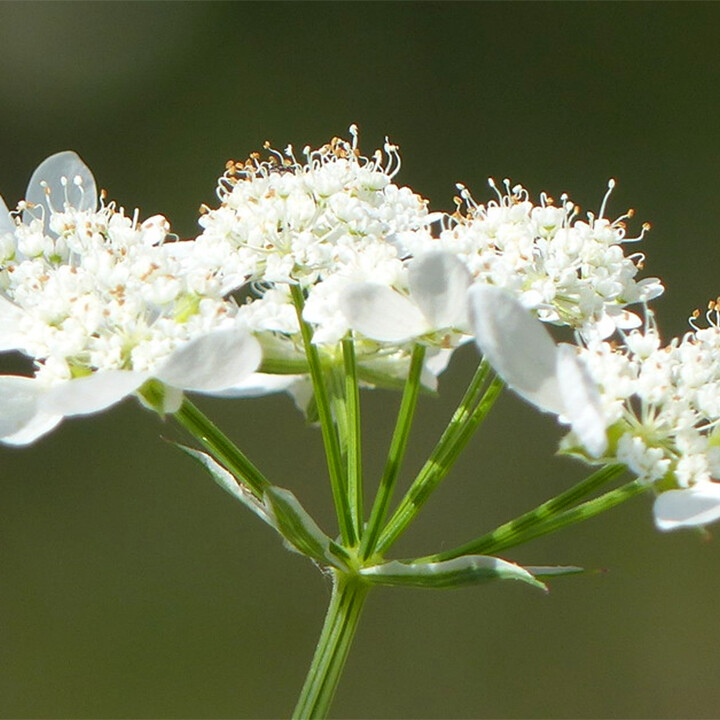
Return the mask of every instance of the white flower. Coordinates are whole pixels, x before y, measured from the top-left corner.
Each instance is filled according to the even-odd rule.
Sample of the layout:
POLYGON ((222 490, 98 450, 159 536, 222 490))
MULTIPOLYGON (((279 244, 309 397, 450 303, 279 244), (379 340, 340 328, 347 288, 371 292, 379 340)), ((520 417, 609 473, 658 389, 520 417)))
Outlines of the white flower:
POLYGON ((400 343, 432 333, 441 333, 444 339, 448 330, 466 331, 468 321, 467 290, 471 281, 467 268, 458 258, 448 252, 431 252, 412 259, 407 266, 407 275, 404 284, 396 283, 395 287, 377 283, 349 283, 340 294, 340 308, 351 328, 372 339, 384 342, 400 343))
POLYGON ((662 347, 652 316, 648 311, 645 329, 632 331, 621 346, 594 340, 578 348, 555 345, 540 323, 524 312, 517 301, 497 290, 472 288, 474 325, 479 345, 501 376, 521 395, 541 408, 565 417, 571 423, 572 431, 562 444, 570 450, 584 449, 589 457, 624 463, 644 482, 656 485, 660 494, 653 509, 657 526, 664 530, 707 523, 720 517, 720 317, 717 303, 710 302, 707 327, 697 327, 695 314, 692 321, 694 331, 662 347), (563 354, 576 356, 576 364, 564 364, 563 354), (608 442, 608 431, 612 426, 614 441, 608 442))
POLYGON ((74 153, 60 153, 49 158, 36 169, 28 189, 21 222, 0 212, 5 245, 14 244, 0 269, 0 350, 17 350, 35 359, 35 377, 0 376, 0 403, 3 407, 0 441, 19 444, 30 442, 57 424, 63 417, 98 412, 137 390, 152 377, 167 385, 165 411, 177 410, 184 390, 210 393, 225 392, 243 382, 260 364, 261 348, 237 316, 237 306, 221 297, 217 283, 204 283, 218 292, 203 295, 196 291, 197 278, 181 271, 186 253, 176 252, 176 243, 164 242, 170 228, 160 215, 140 223, 136 217, 130 218, 112 204, 97 207, 94 181, 88 169, 74 153))
POLYGON ((257 154, 244 163, 230 162, 218 185, 219 209, 207 209, 200 221, 203 231, 197 239, 197 250, 206 257, 212 256, 217 264, 217 272, 227 278, 229 283, 241 284, 247 279, 268 282, 298 282, 306 286, 336 271, 366 249, 404 232, 424 227, 435 218, 428 214, 425 201, 409 189, 395 186, 391 181, 400 166, 397 148, 386 141, 385 156, 379 151, 371 158, 362 157, 358 151, 356 129, 351 127, 352 141, 336 139, 316 150, 305 149, 305 162, 298 162, 290 146, 283 155, 266 146, 270 157, 262 162, 257 154))
POLYGON ((685 527, 703 526, 720 518, 720 483, 710 482, 696 485, 688 489, 670 490, 662 493, 656 499, 653 510, 657 527, 662 530, 670 530, 685 527))
POLYGON ((464 186, 459 186, 466 209, 463 215, 459 211, 450 217, 438 240, 419 233, 404 236, 404 249, 413 254, 441 249, 454 253, 465 262, 475 282, 508 289, 542 321, 560 325, 568 325, 588 335, 604 337, 613 333, 616 328, 627 329, 640 325, 640 317, 624 309, 629 304, 646 302, 662 293, 660 281, 654 278, 637 281, 636 276, 643 257, 639 254, 624 256, 622 245, 643 238, 626 238, 624 222, 628 215, 612 222, 602 217, 609 192, 597 217, 589 213, 586 221, 579 220, 577 207, 563 194, 560 207, 552 206, 552 200, 543 194, 540 205, 533 205, 526 190, 520 184, 513 187, 506 180, 504 195, 491 183, 499 198, 484 205, 477 204, 464 186))
POLYGON ((606 423, 597 387, 585 363, 580 359, 572 346, 564 345, 556 346, 543 324, 531 315, 513 295, 506 291, 495 287, 476 285, 469 290, 471 318, 477 343, 483 354, 511 389, 542 410, 554 413, 567 420, 592 457, 600 457, 607 448, 606 423))

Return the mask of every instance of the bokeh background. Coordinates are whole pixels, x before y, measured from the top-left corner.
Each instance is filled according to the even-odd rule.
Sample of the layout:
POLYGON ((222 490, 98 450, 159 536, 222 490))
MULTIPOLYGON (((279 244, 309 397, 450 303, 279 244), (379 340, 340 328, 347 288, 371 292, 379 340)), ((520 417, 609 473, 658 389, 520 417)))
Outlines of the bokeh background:
MULTIPOLYGON (((122 3, 0 3, 0 190, 10 205, 20 199, 33 167, 52 151, 76 149, 112 196, 127 207, 168 214, 181 237, 195 234, 198 204, 214 201, 214 183, 228 158, 243 158, 269 138, 277 147, 321 144, 357 122, 368 153, 387 135, 401 146, 404 166, 399 179, 448 210, 457 180, 469 185, 478 199, 489 198, 486 177, 511 177, 537 193, 566 191, 586 209, 598 208, 609 176, 619 180, 610 211, 617 216, 631 206, 654 227, 643 244, 648 273, 662 276, 669 290, 657 304, 665 336, 685 332, 688 313, 720 292, 718 204, 720 182, 720 5, 713 3, 122 3)), ((308 562, 285 551, 270 531, 228 497, 162 438, 182 439, 178 431, 129 401, 99 416, 68 422, 31 448, 0 450, 0 714, 20 718, 265 718, 286 716, 294 704, 322 622, 330 587, 308 562)), ((717 717, 720 712, 720 579, 718 538, 705 542, 695 533, 659 534, 652 525, 649 499, 643 497, 593 521, 506 553, 509 558, 530 564, 569 563, 607 571, 556 581, 548 597, 513 582, 447 592, 387 590, 371 596, 334 708, 336 717, 411 718, 644 718, 717 717)), ((558 436, 555 422, 504 396, 473 445, 396 550, 399 556, 426 553, 462 542, 569 486, 585 474, 581 464, 553 456, 558 436)), ((307 427, 286 396, 246 401, 198 401, 278 483, 289 486, 332 529, 329 495, 317 430, 307 427)), ((404 479, 407 483, 445 423, 473 369, 475 351, 465 348, 442 378, 439 398, 423 398, 404 479)), ((367 465, 376 478, 399 397, 378 391, 365 395, 367 465)))

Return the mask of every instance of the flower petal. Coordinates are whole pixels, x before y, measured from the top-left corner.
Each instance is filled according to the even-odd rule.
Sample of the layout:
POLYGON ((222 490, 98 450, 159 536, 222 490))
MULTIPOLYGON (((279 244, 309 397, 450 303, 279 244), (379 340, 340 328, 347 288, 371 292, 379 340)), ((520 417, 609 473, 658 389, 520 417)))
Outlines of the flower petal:
POLYGON ((69 380, 50 389, 42 400, 42 408, 46 413, 68 416, 92 414, 110 407, 135 391, 149 378, 149 374, 119 370, 97 371, 90 375, 69 380))
POLYGON ((40 411, 40 399, 46 391, 46 387, 33 378, 18 376, 0 376, 0 439, 5 441, 5 439, 23 431, 34 419, 40 411))
POLYGON ((458 328, 467 326, 468 308, 467 290, 471 283, 471 276, 465 264, 454 255, 448 252, 437 251, 425 254, 412 260, 408 266, 410 294, 420 308, 433 328, 458 328))
POLYGON ((259 366, 263 354, 258 342, 243 326, 237 328, 215 331, 191 341, 176 350, 153 376, 169 385, 186 390, 213 393, 237 386, 242 382, 259 366))
POLYGON ((702 526, 720 518, 720 483, 704 483, 685 489, 665 491, 657 497, 653 508, 656 526, 661 530, 667 531, 682 527, 702 526))
POLYGON ((389 342, 404 342, 431 330, 425 317, 418 307, 407 298, 387 286, 371 283, 354 283, 349 285, 340 293, 340 309, 345 316, 351 328, 374 340, 389 342))
MULTIPOLYGON (((49 219, 49 209, 62 212, 66 202, 76 209, 93 211, 97 210, 98 194, 95 180, 90 170, 74 151, 63 151, 48 157, 38 165, 29 182, 25 198, 28 203, 44 206, 46 210, 45 216, 46 226, 49 219)), ((23 221, 27 223, 35 216, 27 210, 23 215, 23 221)))
POLYGON ((49 432, 60 423, 63 418, 61 415, 53 415, 40 411, 18 432, 0 438, 2 443, 18 446, 27 445, 49 432))
POLYGON ((602 455, 607 447, 606 422, 603 412, 598 388, 584 363, 578 356, 573 346, 563 343, 557 347, 557 377, 564 408, 563 415, 570 421, 573 431, 591 456, 596 458, 602 455))
POLYGON ((257 372, 251 374, 243 381, 237 385, 213 392, 207 393, 217 397, 259 397, 272 393, 285 391, 291 386, 299 380, 306 379, 306 375, 289 374, 285 375, 257 372))
POLYGON ((18 327, 22 318, 25 313, 22 309, 0 294, 0 352, 11 350, 22 349, 24 345, 24 339, 18 331, 18 327))
POLYGON ((542 410, 562 414, 564 409, 556 374, 556 364, 557 348, 551 337, 540 321, 535 318, 507 291, 487 285, 475 285, 469 291, 471 322, 480 350, 511 389, 542 410))

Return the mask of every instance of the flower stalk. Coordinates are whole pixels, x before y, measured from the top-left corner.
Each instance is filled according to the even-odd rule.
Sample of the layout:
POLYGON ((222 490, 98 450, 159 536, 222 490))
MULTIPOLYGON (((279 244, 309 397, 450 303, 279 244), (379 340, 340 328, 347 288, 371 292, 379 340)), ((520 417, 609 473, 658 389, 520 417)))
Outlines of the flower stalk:
POLYGON ((374 552, 378 536, 387 511, 404 457, 416 408, 425 353, 425 346, 418 344, 413 349, 411 364, 391 442, 390 449, 368 524, 362 539, 362 556, 366 559, 374 552))
POLYGON ((360 401, 357 366, 354 341, 350 336, 342 339, 343 361, 345 376, 345 390, 347 429, 348 439, 346 451, 347 465, 348 499, 356 537, 360 537, 363 530, 364 516, 364 501, 360 401))
POLYGON ((304 684, 292 717, 297 720, 323 718, 327 717, 334 696, 358 625, 370 586, 354 576, 333 573, 332 595, 319 640, 304 684))
POLYGON ((437 444, 381 533, 377 546, 378 553, 386 551, 404 531, 416 516, 431 494, 450 470, 456 459, 492 408, 503 387, 503 382, 498 378, 494 378, 485 388, 485 383, 490 373, 489 364, 483 360, 480 364, 464 396, 437 444))
POLYGON ((308 360, 320 421, 332 491, 341 534, 344 544, 352 547, 357 540, 347 489, 342 459, 342 453, 335 422, 332 415, 323 369, 317 348, 312 341, 312 330, 303 317, 304 300, 302 288, 298 285, 291 285, 290 289, 302 335, 305 352, 308 360))

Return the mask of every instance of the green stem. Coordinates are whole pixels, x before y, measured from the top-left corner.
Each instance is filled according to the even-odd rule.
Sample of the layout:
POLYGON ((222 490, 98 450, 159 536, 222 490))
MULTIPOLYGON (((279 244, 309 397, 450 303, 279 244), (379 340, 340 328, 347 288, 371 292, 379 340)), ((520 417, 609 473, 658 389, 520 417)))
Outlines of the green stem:
MULTIPOLYGON (((595 516, 646 491, 649 487, 646 483, 636 480, 625 484, 598 497, 559 513, 550 515, 540 510, 561 497, 556 498, 540 506, 535 510, 505 524, 488 534, 457 548, 421 559, 426 562, 450 559, 467 554, 493 554, 529 541, 533 539, 595 516), (535 521, 522 522, 525 518, 529 518, 538 511, 535 521)), ((616 476, 626 468, 622 464, 605 467, 609 477, 616 476)), ((588 482, 601 473, 597 473, 583 482, 588 482)), ((571 490, 580 487, 582 483, 571 490)))
POLYGON ((416 407, 426 347, 417 343, 413 349, 410 367, 383 474, 371 513, 366 532, 363 536, 361 555, 367 559, 374 551, 382 523, 384 521, 404 456, 416 407))
POLYGON ((346 386, 345 390, 347 427, 348 434, 347 451, 347 473, 348 495, 351 515, 353 519, 356 536, 359 537, 363 528, 364 512, 361 439, 361 422, 359 390, 354 342, 352 338, 348 337, 342 341, 346 386))
POLYGON ((546 534, 551 533, 573 524, 589 519, 649 490, 650 486, 645 481, 635 480, 592 500, 587 501, 535 527, 502 545, 491 547, 487 552, 494 553, 507 548, 524 543, 546 534))
POLYGON ((483 360, 479 367, 471 384, 443 434, 434 449, 380 535, 377 547, 377 552, 383 552, 389 548, 402 533, 418 513, 431 494, 447 474, 467 443, 489 412, 504 386, 503 382, 498 378, 493 379, 478 401, 483 383, 489 373, 489 365, 483 360))
POLYGON ((332 415, 322 367, 317 348, 312 342, 312 330, 302 317, 304 305, 303 290, 297 285, 290 285, 291 293, 296 311, 311 375, 320 422, 336 512, 343 544, 350 546, 355 545, 357 539, 355 533, 349 504, 339 441, 332 415))
POLYGON ((206 416, 185 397, 181 406, 174 416, 175 420, 203 445, 215 459, 235 476, 242 479, 258 498, 262 498, 264 490, 270 484, 264 475, 230 439, 206 416))
POLYGON ((324 367, 324 376, 329 404, 338 440, 340 456, 344 479, 347 479, 347 455, 349 439, 348 411, 346 393, 346 381, 344 365, 333 363, 324 367))
POLYGON ((356 631, 369 587, 355 578, 335 574, 331 599, 322 630, 310 668, 292 717, 296 719, 326 718, 356 631))
POLYGON ((448 560, 462 555, 483 552, 489 548, 510 541, 534 527, 566 510, 599 487, 621 474, 625 469, 625 465, 609 465, 602 468, 559 495, 543 503, 531 510, 503 524, 491 532, 456 548, 424 558, 422 560, 429 562, 448 560))

